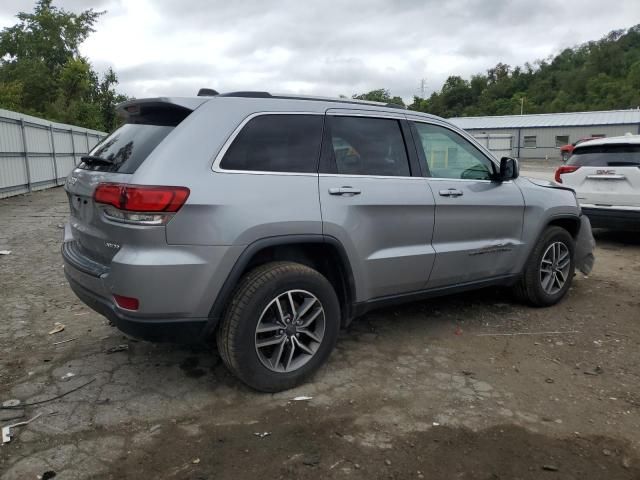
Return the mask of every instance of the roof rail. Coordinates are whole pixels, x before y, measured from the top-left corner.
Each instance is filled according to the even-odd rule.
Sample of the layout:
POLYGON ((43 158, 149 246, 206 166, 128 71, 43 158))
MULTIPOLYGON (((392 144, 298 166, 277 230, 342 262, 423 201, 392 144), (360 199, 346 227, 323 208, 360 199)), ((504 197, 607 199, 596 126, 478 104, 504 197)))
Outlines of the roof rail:
POLYGON ((374 106, 391 108, 406 109, 406 107, 404 106, 392 103, 386 103, 354 99, 342 98, 318 97, 310 96, 273 94, 263 91, 237 91, 220 94, 217 96, 222 97, 262 98, 284 99, 293 100, 321 101, 323 102, 342 103, 374 106))
POLYGON ((234 92, 230 92, 221 94, 218 96, 225 97, 233 97, 254 98, 270 98, 274 97, 269 93, 264 91, 236 91, 234 92))

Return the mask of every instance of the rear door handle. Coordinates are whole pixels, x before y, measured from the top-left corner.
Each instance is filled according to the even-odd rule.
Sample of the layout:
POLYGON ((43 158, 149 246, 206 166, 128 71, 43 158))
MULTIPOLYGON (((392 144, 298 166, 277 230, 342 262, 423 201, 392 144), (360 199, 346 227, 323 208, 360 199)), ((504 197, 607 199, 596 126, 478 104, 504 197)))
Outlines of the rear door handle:
POLYGON ((441 196, 454 197, 458 197, 463 195, 463 191, 454 188, 450 188, 448 189, 444 189, 439 191, 439 195, 441 196))
POLYGON ((332 195, 348 195, 350 196, 357 195, 361 194, 361 190, 359 189, 348 186, 345 186, 341 187, 335 187, 329 188, 329 194, 332 195))

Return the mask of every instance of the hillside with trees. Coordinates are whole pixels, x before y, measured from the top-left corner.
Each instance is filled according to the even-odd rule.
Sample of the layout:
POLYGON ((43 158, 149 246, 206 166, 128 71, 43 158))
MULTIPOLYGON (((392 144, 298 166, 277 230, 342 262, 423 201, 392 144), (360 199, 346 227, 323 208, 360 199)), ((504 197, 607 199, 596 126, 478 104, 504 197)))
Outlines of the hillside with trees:
POLYGON ((17 13, 18 23, 0 31, 0 108, 18 111, 52 120, 104 131, 111 131, 117 123, 115 105, 127 98, 116 92, 117 78, 115 73, 110 69, 100 77, 92 67, 88 60, 80 55, 79 46, 93 32, 95 23, 104 12, 97 12, 91 9, 75 14, 53 6, 51 0, 38 0, 32 13, 17 13))
MULTIPOLYGON (((426 98, 415 97, 408 108, 444 117, 519 114, 523 105, 524 113, 546 113, 637 108, 640 104, 640 24, 628 29, 613 31, 601 39, 566 49, 556 56, 515 67, 500 63, 483 74, 473 75, 468 81, 459 76, 449 76, 441 89, 426 98)), ((392 97, 388 90, 380 89, 353 97, 357 98, 397 103, 399 97, 392 97)))

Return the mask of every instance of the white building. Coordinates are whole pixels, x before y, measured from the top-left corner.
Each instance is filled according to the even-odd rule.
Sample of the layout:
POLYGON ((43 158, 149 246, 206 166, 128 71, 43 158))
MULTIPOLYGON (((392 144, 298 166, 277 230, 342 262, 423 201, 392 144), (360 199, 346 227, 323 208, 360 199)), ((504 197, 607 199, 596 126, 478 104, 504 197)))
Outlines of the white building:
POLYGON ((543 158, 560 159, 559 147, 589 137, 602 137, 621 136, 627 133, 640 134, 640 109, 635 110, 622 110, 564 113, 471 117, 460 117, 448 119, 453 123, 476 136, 500 134, 510 136, 512 156, 524 159, 538 159, 543 158))

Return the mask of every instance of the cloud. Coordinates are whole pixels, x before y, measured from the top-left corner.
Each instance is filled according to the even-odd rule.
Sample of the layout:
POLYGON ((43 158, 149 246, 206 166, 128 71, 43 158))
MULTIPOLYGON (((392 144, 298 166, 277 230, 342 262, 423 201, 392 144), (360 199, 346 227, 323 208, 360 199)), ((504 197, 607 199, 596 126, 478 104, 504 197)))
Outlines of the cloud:
MULTIPOLYGON (((109 10, 98 22, 97 30, 82 47, 82 52, 99 68, 112 67, 120 77, 122 90, 132 96, 163 95, 191 95, 204 85, 222 91, 245 89, 326 95, 353 94, 385 87, 408 100, 419 91, 421 79, 426 78, 428 92, 439 88, 449 75, 469 76, 484 71, 499 62, 517 65, 560 52, 564 48, 601 37, 612 29, 629 27, 634 19, 640 18, 640 4, 635 0, 620 0, 614 8, 603 9, 600 0, 539 1, 535 2, 503 0, 424 0, 334 0, 312 1, 286 0, 246 0, 239 2, 216 0, 102 0, 60 0, 55 4, 74 10, 90 7, 109 10)), ((10 10, 25 9, 23 1, 5 0, 0 7, 0 19, 6 18, 10 10)))

